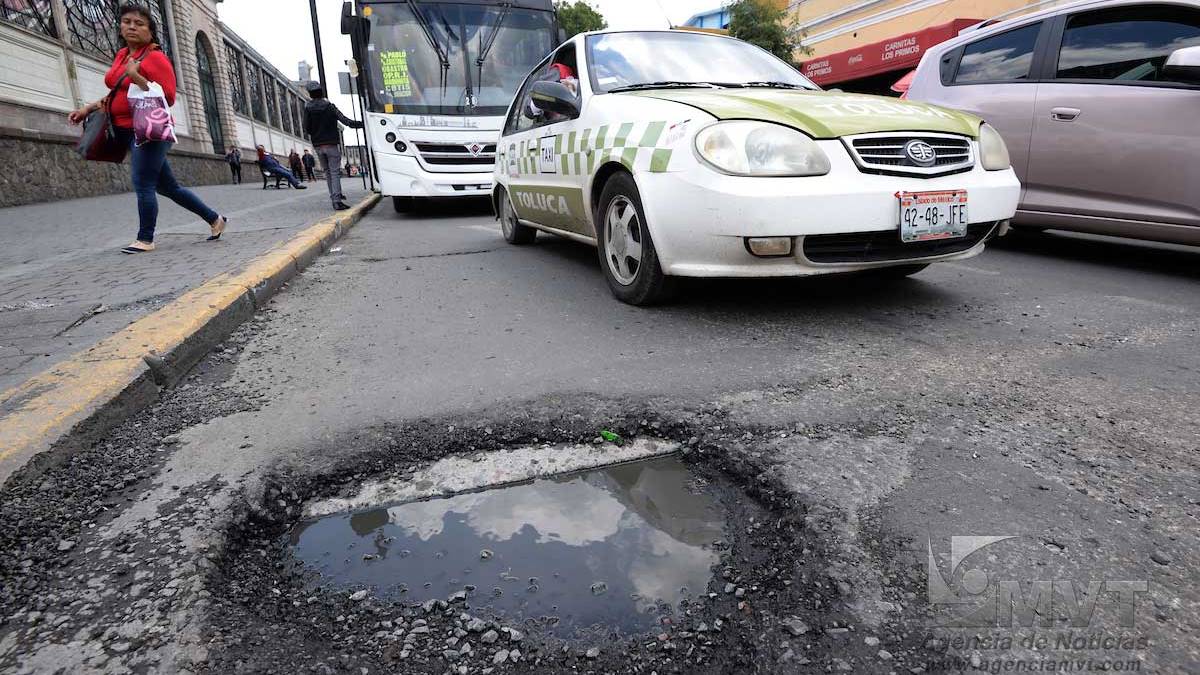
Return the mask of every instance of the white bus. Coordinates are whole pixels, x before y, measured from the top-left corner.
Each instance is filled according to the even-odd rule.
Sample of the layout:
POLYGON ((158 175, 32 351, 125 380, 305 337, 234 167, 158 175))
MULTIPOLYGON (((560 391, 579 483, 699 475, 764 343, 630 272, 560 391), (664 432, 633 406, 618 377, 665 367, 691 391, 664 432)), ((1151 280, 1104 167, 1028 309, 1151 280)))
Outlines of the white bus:
POLYGON ((350 34, 366 100, 366 127, 377 183, 383 195, 392 197, 397 211, 407 211, 418 198, 490 196, 497 141, 508 106, 527 73, 563 39, 551 0, 358 0, 343 4, 342 33, 350 34))

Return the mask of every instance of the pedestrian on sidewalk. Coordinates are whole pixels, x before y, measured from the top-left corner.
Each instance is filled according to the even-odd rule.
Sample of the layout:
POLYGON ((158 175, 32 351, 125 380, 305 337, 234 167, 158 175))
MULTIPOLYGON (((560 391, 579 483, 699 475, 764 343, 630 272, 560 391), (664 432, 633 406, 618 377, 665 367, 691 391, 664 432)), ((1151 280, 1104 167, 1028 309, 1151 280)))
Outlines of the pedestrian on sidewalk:
POLYGON ((260 170, 265 170, 283 176, 293 188, 300 189, 307 189, 297 178, 292 172, 282 166, 283 165, 260 144, 256 148, 260 170))
POLYGON ((304 174, 303 167, 300 156, 293 147, 289 155, 289 163, 291 172, 300 180, 304 180, 304 174))
POLYGON ((309 135, 326 176, 327 185, 334 210, 344 210, 350 208, 341 189, 341 178, 339 170, 342 158, 340 153, 341 133, 338 122, 353 128, 363 128, 363 123, 347 118, 326 97, 325 91, 318 82, 309 82, 306 87, 311 99, 305 106, 304 129, 309 135))
POLYGON ((302 161, 308 181, 314 181, 316 180, 314 169, 316 162, 315 158, 308 149, 305 149, 302 157, 302 161))
POLYGON ((230 166, 232 176, 233 184, 241 184, 241 157, 240 150, 235 146, 231 146, 229 152, 225 157, 230 166))
POLYGON ((176 77, 170 61, 160 49, 156 21, 144 7, 129 2, 118 9, 119 32, 126 45, 117 52, 104 80, 107 87, 115 89, 111 101, 100 99, 68 114, 68 121, 74 125, 82 123, 89 113, 108 105, 112 123, 122 143, 128 143, 131 149, 131 173, 138 204, 139 229, 136 240, 121 251, 131 254, 152 251, 158 212, 157 193, 165 196, 203 219, 210 227, 209 241, 217 240, 227 227, 227 219, 211 209, 192 192, 177 183, 167 160, 169 141, 146 141, 138 145, 133 129, 133 118, 128 96, 130 86, 135 85, 147 92, 151 82, 159 83, 169 106, 174 104, 176 89, 176 77))

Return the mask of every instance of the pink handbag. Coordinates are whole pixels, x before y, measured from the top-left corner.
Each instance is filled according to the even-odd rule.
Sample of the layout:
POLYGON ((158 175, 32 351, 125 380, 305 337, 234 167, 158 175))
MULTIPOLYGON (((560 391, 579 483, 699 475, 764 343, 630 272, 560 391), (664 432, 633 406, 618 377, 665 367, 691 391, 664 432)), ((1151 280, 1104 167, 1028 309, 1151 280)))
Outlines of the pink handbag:
POLYGON ((174 124, 164 92, 158 83, 149 82, 149 90, 142 90, 138 85, 131 85, 128 90, 128 98, 132 114, 135 143, 139 145, 151 141, 177 142, 174 130, 174 124))

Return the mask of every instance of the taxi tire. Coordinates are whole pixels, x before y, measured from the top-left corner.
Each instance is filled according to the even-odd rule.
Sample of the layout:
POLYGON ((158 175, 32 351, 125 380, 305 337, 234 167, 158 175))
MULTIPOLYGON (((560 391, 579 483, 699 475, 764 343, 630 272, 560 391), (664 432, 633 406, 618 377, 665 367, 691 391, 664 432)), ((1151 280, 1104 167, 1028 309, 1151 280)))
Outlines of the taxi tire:
POLYGON ((598 256, 603 274, 614 296, 623 302, 637 306, 645 306, 661 303, 670 299, 677 289, 677 280, 664 274, 647 223, 639 192, 633 178, 628 173, 618 172, 607 181, 601 194, 595 218, 598 256), (622 196, 629 200, 635 208, 641 234, 642 254, 634 282, 628 286, 616 281, 605 255, 605 218, 611 203, 622 196))
POLYGON ((537 229, 521 224, 516 220, 517 216, 508 194, 505 189, 501 194, 500 221, 503 236, 508 243, 514 245, 526 245, 531 244, 536 240, 537 229))

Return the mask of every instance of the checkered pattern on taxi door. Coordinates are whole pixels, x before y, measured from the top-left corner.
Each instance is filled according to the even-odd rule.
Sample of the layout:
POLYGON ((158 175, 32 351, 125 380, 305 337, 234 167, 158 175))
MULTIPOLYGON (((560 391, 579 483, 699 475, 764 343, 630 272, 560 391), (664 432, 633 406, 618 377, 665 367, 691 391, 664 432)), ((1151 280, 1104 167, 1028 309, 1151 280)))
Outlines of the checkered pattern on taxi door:
MULTIPOLYGON (((553 144, 554 173, 564 176, 588 176, 598 167, 609 161, 617 161, 632 171, 666 172, 669 168, 675 145, 680 139, 679 128, 688 122, 645 121, 620 123, 587 128, 525 140, 515 145, 516 169, 517 177, 549 173, 541 170, 540 146, 544 143, 553 144)), ((506 155, 505 163, 512 159, 506 155)))

